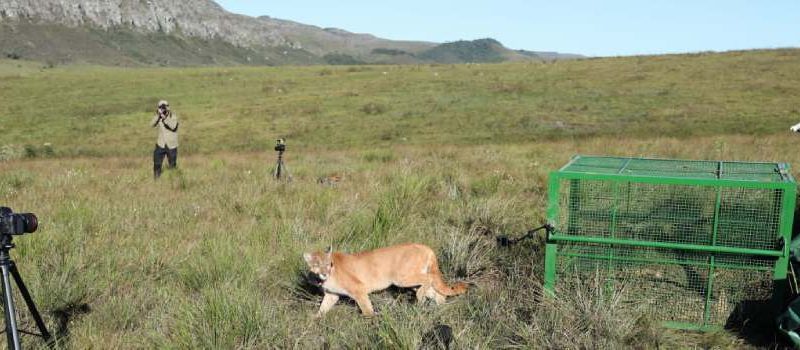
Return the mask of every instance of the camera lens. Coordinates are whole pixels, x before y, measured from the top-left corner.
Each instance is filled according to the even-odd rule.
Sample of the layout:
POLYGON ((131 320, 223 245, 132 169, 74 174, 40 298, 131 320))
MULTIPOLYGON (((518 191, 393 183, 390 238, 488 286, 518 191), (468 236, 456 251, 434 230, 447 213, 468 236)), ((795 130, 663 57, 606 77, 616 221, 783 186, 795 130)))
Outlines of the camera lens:
POLYGON ((32 233, 36 231, 38 227, 38 218, 32 213, 19 213, 21 214, 16 214, 18 218, 22 224, 22 231, 25 233, 32 233))
POLYGON ((14 213, 9 207, 0 207, 0 235, 19 235, 27 233, 32 233, 36 231, 38 227, 38 218, 32 213, 14 213))

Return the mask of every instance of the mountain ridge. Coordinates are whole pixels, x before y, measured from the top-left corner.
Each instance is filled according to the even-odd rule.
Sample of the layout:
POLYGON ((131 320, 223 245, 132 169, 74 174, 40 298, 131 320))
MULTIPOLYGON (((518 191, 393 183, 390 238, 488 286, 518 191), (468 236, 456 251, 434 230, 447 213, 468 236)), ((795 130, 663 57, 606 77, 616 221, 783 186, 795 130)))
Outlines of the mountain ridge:
MULTIPOLYGON (((325 55, 348 56, 353 62, 374 63, 459 63, 451 57, 445 62, 425 58, 425 51, 437 48, 438 43, 381 39, 371 34, 354 33, 338 28, 327 28, 266 16, 252 17, 229 12, 212 0, 4 0, 0 5, 0 50, 7 56, 62 62, 84 62, 104 64, 184 65, 207 64, 265 64, 269 65, 292 64, 325 64, 325 55), (172 42, 178 46, 182 55, 166 59, 150 59, 165 55, 151 50, 162 49, 168 50, 172 47, 158 42, 172 42), (411 53, 408 57, 380 54, 375 51, 394 50, 411 53), (94 48, 88 52, 72 49, 68 40, 76 42, 79 47, 94 48), (114 40, 125 36, 128 46, 121 48, 114 40), (106 54, 92 57, 91 52, 102 52, 106 54)), ((538 59, 533 55, 520 54, 499 45, 500 56, 512 59, 538 59)))

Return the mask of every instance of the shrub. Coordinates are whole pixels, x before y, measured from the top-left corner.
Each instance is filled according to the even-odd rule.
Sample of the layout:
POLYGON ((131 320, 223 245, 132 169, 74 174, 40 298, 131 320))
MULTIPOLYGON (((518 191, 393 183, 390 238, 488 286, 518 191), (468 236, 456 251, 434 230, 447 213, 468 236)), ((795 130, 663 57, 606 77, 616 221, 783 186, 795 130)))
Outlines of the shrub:
POLYGON ((336 53, 329 53, 322 57, 326 63, 333 65, 360 65, 365 64, 365 62, 357 59, 352 56, 346 54, 336 53))
POLYGON ((388 109, 389 108, 385 105, 377 103, 371 103, 373 102, 363 105, 360 110, 364 113, 368 115, 377 115, 385 113, 388 109))
POLYGON ((396 158, 394 154, 391 150, 385 149, 380 149, 378 150, 373 150, 365 152, 362 157, 366 161, 372 163, 372 162, 387 163, 392 161, 396 158))
POLYGON ((376 48, 371 51, 372 54, 379 54, 393 56, 401 56, 403 55, 414 56, 413 54, 406 51, 401 50, 397 49, 381 48, 376 48))
POLYGON ((7 161, 20 158, 23 156, 23 149, 17 146, 13 145, 3 145, 0 149, 0 161, 7 161))
POLYGON ((27 143, 24 147, 24 157, 27 158, 33 158, 37 157, 38 152, 35 146, 28 144, 27 143))

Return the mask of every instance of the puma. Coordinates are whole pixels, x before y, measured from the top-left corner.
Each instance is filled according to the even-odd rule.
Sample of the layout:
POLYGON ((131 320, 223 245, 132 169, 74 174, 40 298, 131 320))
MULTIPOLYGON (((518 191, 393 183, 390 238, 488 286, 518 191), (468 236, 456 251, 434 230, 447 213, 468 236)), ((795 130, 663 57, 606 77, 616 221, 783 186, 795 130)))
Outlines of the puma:
POLYGON ((421 244, 404 244, 353 254, 329 251, 325 252, 305 253, 303 256, 311 271, 318 279, 316 283, 324 290, 324 297, 316 316, 320 317, 330 310, 342 295, 354 299, 364 315, 369 316, 375 315, 368 293, 385 289, 393 285, 404 288, 416 288, 416 297, 418 302, 422 302, 427 298, 433 299, 438 304, 442 304, 448 296, 458 295, 467 291, 466 283, 459 283, 449 286, 443 281, 435 254, 431 248, 421 244))

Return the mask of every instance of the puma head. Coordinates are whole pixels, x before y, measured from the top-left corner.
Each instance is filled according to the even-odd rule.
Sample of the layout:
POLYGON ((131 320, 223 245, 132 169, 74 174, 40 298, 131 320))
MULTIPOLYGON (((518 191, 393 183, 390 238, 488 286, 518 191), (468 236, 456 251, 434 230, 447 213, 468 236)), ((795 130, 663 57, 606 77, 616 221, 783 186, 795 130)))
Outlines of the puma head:
POLYGON ((323 282, 329 278, 333 267, 332 253, 331 253, 330 249, 326 252, 322 252, 304 253, 303 256, 305 261, 309 267, 310 271, 318 277, 323 282))

